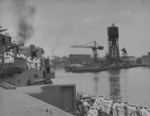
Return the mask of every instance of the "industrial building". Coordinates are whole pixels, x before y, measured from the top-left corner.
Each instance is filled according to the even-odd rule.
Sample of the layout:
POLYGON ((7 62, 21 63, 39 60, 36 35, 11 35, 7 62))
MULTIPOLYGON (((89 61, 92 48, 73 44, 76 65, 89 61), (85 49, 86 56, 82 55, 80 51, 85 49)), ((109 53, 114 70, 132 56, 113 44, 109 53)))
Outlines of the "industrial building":
POLYGON ((142 58, 142 63, 150 65, 150 53, 149 51, 147 55, 143 55, 142 58))
POLYGON ((135 64, 137 59, 135 56, 128 56, 129 63, 131 64, 135 64))
POLYGON ((142 58, 142 62, 145 64, 150 64, 150 56, 148 55, 143 55, 142 58))
POLYGON ((150 64, 150 53, 149 51, 147 55, 143 55, 142 58, 142 62, 145 64, 150 64))
POLYGON ((74 64, 79 63, 87 62, 91 60, 91 55, 85 54, 70 54, 69 56, 69 60, 70 64, 74 64))

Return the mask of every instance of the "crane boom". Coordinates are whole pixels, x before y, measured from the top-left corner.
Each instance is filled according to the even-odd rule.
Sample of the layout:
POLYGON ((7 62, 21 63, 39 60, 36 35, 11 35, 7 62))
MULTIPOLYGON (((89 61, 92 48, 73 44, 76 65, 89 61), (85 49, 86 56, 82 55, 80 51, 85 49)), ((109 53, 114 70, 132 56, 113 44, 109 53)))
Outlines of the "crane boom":
POLYGON ((70 47, 75 48, 90 48, 94 51, 93 52, 94 61, 97 61, 98 54, 97 50, 102 50, 105 48, 103 46, 99 46, 96 41, 95 41, 81 45, 74 45, 70 47))
POLYGON ((88 46, 78 45, 74 45, 70 47, 75 48, 93 48, 93 46, 88 46))

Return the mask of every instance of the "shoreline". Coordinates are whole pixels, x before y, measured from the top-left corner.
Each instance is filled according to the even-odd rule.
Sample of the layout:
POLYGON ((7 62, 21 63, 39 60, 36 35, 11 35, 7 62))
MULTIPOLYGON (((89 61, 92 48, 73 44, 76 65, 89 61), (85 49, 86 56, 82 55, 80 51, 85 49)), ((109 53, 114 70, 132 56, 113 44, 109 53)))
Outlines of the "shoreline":
POLYGON ((145 65, 141 64, 143 65, 137 65, 123 66, 113 67, 103 68, 99 69, 101 68, 76 68, 78 67, 74 68, 67 69, 64 71, 68 72, 79 73, 94 72, 99 72, 111 70, 115 70, 120 69, 118 70, 125 69, 133 68, 140 67, 146 67, 149 65, 145 65))

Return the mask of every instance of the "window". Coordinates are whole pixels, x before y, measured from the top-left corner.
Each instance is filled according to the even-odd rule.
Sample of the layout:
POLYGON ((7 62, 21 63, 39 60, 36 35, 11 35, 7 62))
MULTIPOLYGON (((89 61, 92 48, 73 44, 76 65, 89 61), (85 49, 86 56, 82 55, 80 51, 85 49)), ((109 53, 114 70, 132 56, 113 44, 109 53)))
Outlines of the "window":
POLYGON ((9 41, 11 42, 11 37, 9 37, 9 41))
POLYGON ((5 40, 5 38, 2 38, 3 43, 5 40))

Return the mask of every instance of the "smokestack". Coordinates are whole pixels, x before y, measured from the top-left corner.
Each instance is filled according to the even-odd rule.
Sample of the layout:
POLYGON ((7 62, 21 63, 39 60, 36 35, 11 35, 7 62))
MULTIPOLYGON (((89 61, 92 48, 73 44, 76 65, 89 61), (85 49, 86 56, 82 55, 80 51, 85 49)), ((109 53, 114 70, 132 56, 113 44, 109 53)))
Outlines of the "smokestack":
POLYGON ((34 24, 34 19, 36 11, 36 7, 32 5, 30 5, 28 0, 12 0, 14 13, 14 17, 17 24, 16 23, 17 29, 17 40, 20 44, 20 42, 24 44, 30 39, 33 37, 34 33, 34 27, 33 22, 34 24))

